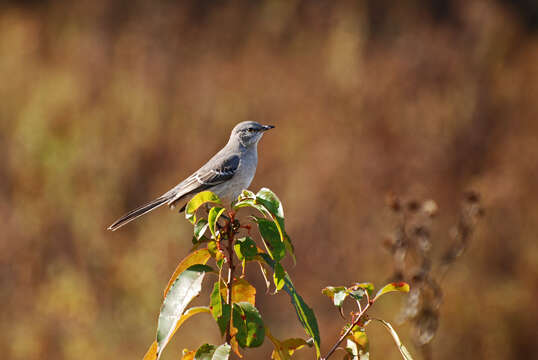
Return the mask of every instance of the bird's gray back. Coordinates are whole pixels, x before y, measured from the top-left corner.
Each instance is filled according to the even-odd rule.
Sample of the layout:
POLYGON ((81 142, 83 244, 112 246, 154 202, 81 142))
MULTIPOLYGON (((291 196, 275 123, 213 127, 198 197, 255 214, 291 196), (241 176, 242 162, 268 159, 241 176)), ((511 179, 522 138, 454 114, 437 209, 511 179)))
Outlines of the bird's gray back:
POLYGON ((218 152, 204 165, 201 168, 171 190, 167 194, 175 194, 168 204, 172 204, 178 199, 190 193, 194 193, 205 190, 210 190, 225 201, 232 201, 237 199, 242 190, 248 188, 255 174, 257 163, 257 146, 244 147, 234 143, 229 143, 218 152), (211 182, 214 177, 218 181, 211 182))

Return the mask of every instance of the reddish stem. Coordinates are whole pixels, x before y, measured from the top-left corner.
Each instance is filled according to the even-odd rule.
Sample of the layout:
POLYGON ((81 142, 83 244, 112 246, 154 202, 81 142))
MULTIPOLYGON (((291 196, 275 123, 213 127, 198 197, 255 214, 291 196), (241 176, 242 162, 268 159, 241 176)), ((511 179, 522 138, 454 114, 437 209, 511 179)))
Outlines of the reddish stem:
POLYGON ((225 232, 227 235, 228 244, 227 248, 228 272, 228 278, 226 283, 227 291, 227 298, 226 302, 231 306, 230 322, 226 330, 226 343, 231 344, 231 331, 233 311, 232 296, 232 291, 235 269, 233 254, 233 246, 235 238, 236 231, 234 228, 234 222, 235 212, 231 211, 229 214, 229 220, 225 227, 225 232))
POLYGON ((326 356, 321 358, 320 360, 325 360, 329 358, 343 341, 350 333, 355 326, 359 324, 362 318, 365 314, 366 312, 373 303, 373 299, 370 299, 370 298, 367 291, 365 289, 365 293, 367 298, 367 302, 363 309, 360 312, 357 317, 353 320, 351 325, 350 326, 346 331, 338 340, 329 351, 326 355, 326 356))

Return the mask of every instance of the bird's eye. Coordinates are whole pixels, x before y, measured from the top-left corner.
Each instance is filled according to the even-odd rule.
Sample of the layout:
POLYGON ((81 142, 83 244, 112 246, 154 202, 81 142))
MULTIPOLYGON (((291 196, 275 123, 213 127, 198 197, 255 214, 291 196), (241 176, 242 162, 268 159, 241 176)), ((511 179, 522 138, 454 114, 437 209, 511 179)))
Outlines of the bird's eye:
POLYGON ((251 133, 257 131, 253 128, 248 128, 247 131, 251 133))

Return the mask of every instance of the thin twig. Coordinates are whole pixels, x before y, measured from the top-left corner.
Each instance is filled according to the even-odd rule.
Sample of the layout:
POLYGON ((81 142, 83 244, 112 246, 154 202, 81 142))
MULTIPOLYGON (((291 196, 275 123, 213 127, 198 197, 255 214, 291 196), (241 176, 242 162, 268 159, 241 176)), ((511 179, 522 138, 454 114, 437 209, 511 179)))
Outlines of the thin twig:
POLYGON ((365 291, 366 296, 367 298, 367 302, 363 309, 360 312, 357 317, 349 327, 346 331, 338 340, 329 351, 326 355, 326 356, 321 358, 320 360, 327 360, 334 352, 343 341, 350 333, 355 326, 359 324, 361 319, 365 314, 366 312, 373 303, 373 300, 371 300, 367 291, 365 291))

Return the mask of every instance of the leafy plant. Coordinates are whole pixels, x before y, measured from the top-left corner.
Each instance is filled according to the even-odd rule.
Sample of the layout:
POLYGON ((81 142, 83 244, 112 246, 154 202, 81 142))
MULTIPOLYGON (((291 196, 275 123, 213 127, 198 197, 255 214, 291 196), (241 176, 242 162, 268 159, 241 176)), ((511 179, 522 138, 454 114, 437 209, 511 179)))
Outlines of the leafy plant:
POLYGON ((368 339, 363 329, 373 320, 380 321, 392 334, 405 359, 410 359, 409 354, 400 342, 392 326, 383 320, 368 318, 366 312, 382 295, 394 291, 409 292, 409 286, 402 282, 388 284, 372 296, 374 288, 371 283, 359 283, 349 287, 328 287, 323 290, 340 310, 345 299, 354 299, 359 311, 352 313, 351 323, 345 326, 341 337, 325 357, 321 357, 320 345, 321 339, 315 314, 299 294, 281 261, 289 254, 295 263, 294 248, 285 228, 284 213, 281 202, 271 190, 262 188, 257 194, 245 189, 229 210, 224 207, 220 199, 212 192, 202 192, 193 197, 186 206, 185 216, 193 226, 193 249, 178 265, 165 289, 163 303, 159 314, 156 338, 146 353, 144 360, 158 360, 169 342, 186 320, 195 315, 205 313, 212 316, 225 341, 222 345, 203 344, 196 350, 185 350, 182 358, 196 360, 207 359, 220 360, 229 358, 233 352, 242 358, 241 349, 260 347, 267 336, 274 346, 271 358, 277 360, 288 360, 298 350, 305 347, 313 348, 317 359, 328 359, 345 339, 346 358, 361 359, 368 355, 368 339), (279 340, 273 335, 265 323, 262 315, 256 307, 256 290, 245 278, 246 265, 250 262, 257 263, 265 280, 268 290, 272 287, 274 295, 282 290, 287 293, 308 339, 294 338, 279 340), (188 307, 192 300, 201 293, 203 281, 209 273, 214 275, 207 306, 188 307), (243 225, 239 222, 236 215, 243 208, 252 208, 255 214, 247 218, 251 221, 243 225), (251 235, 252 226, 257 227, 260 237, 260 247, 251 235), (203 208, 207 209, 206 216, 202 216, 203 208))
POLYGON ((382 296, 390 292, 409 292, 409 285, 404 282, 395 282, 387 284, 383 287, 373 296, 374 286, 372 283, 357 283, 349 287, 342 286, 336 287, 329 286, 323 289, 322 293, 328 296, 333 302, 343 317, 343 304, 346 299, 351 299, 356 303, 358 311, 351 312, 351 322, 344 326, 340 337, 322 360, 327 359, 339 348, 340 344, 346 341, 345 345, 342 349, 346 351, 344 359, 363 360, 369 358, 369 344, 367 335, 365 329, 372 321, 380 322, 389 331, 393 338, 404 359, 408 360, 412 359, 411 355, 401 342, 396 332, 390 323, 380 319, 369 317, 366 313, 377 300, 382 296))
POLYGON ((293 246, 285 230, 284 214, 281 202, 273 192, 264 188, 256 194, 245 189, 225 217, 226 210, 218 197, 210 192, 202 192, 193 197, 187 205, 185 210, 186 218, 194 225, 193 244, 193 251, 179 263, 166 288, 158 322, 156 339, 144 357, 145 360, 159 359, 166 345, 185 321, 192 316, 202 313, 211 314, 225 339, 225 343, 219 346, 205 344, 195 351, 185 351, 183 359, 227 359, 232 351, 240 356, 240 349, 259 347, 264 342, 266 334, 275 345, 273 359, 286 359, 296 350, 308 344, 314 347, 318 358, 320 353, 320 337, 316 318, 312 310, 298 293, 281 262, 286 255, 291 255, 295 262, 293 246), (269 331, 255 305, 256 289, 244 278, 247 261, 258 263, 268 287, 272 285, 267 278, 271 272, 274 294, 283 289, 288 293, 299 319, 311 341, 300 339, 277 340, 269 331), (189 304, 201 291, 202 283, 207 273, 213 273, 217 275, 213 284, 208 306, 187 308, 189 304), (243 226, 236 218, 236 213, 244 208, 254 208, 258 215, 250 217, 251 223, 243 226), (243 228, 250 234, 252 225, 256 225, 260 233, 263 249, 249 236, 238 237, 243 228), (197 218, 203 205, 212 205, 206 217, 197 218), (241 275, 236 279, 236 273, 240 265, 242 269, 241 275), (214 267, 206 265, 211 259, 214 267))

